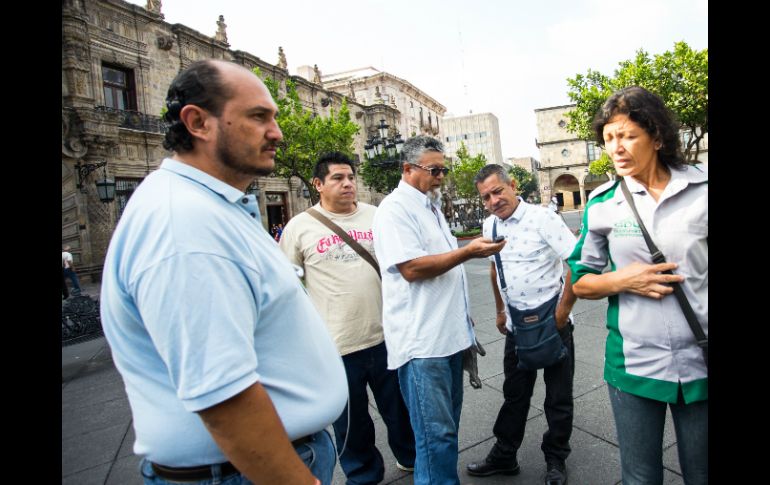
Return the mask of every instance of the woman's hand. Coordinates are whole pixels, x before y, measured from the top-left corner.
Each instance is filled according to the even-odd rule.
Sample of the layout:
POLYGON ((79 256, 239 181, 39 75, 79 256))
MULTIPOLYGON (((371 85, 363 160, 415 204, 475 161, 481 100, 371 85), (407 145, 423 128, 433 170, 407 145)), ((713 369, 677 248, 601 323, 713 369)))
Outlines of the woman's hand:
POLYGON ((651 265, 635 262, 615 272, 616 283, 619 287, 619 292, 623 291, 655 299, 660 299, 664 296, 673 292, 673 288, 665 283, 683 282, 685 277, 681 275, 663 274, 660 272, 677 269, 678 265, 670 262, 651 265))

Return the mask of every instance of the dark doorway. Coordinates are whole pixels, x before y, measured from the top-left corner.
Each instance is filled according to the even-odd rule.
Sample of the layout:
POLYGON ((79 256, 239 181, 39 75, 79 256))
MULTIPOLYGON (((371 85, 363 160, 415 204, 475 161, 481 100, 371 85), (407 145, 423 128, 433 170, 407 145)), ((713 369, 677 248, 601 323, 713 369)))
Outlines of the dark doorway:
POLYGON ((563 193, 559 192, 558 192, 555 194, 557 199, 557 204, 560 208, 564 206, 564 198, 563 193))
POLYGON ((287 218, 287 214, 285 202, 285 193, 267 192, 266 197, 266 208, 268 223, 268 229, 271 235, 274 235, 273 228, 280 223, 284 227, 288 219, 287 218))
POLYGON ((573 202, 573 206, 578 208, 581 204, 581 199, 580 192, 578 191, 573 191, 572 194, 573 202))

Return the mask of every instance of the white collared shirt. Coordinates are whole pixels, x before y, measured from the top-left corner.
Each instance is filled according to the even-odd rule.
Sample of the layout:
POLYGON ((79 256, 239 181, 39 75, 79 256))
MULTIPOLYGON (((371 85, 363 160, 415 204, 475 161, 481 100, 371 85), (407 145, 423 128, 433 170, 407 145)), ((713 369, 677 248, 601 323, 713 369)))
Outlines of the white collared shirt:
POLYGON ((388 355, 388 369, 396 369, 414 358, 442 357, 451 355, 470 347, 474 334, 469 316, 470 308, 468 299, 467 280, 463 266, 459 265, 436 277, 410 282, 403 278, 396 265, 425 256, 447 253, 458 248, 456 238, 452 235, 439 207, 434 205, 438 217, 431 209, 430 198, 402 180, 396 189, 382 201, 375 215, 373 223, 374 247, 382 271, 383 327, 388 355))
MULTIPOLYGON (((503 220, 493 214, 484 221, 483 230, 483 237, 492 239, 493 222, 497 220, 497 235, 506 236, 506 244, 500 253, 507 288, 503 291, 497 277, 497 284, 506 302, 520 309, 532 309, 546 302, 559 293, 562 287, 563 268, 562 261, 567 259, 574 247, 576 239, 561 217, 547 208, 526 203, 519 196, 519 203, 516 209, 507 219, 503 220)), ((491 255, 488 259, 494 264, 496 259, 491 255)), ((510 331, 510 318, 507 325, 510 331)))

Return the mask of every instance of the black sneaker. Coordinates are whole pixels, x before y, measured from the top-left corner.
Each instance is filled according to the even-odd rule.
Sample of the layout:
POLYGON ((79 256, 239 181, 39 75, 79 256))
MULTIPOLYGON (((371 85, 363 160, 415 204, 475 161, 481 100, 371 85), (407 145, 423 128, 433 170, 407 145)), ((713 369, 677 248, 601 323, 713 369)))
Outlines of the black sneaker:
POLYGON ((506 464, 496 463, 486 459, 482 461, 469 463, 466 467, 468 474, 474 476, 490 476, 495 474, 512 475, 517 475, 520 471, 520 467, 515 458, 512 463, 506 464))
POLYGON ((567 485, 567 474, 565 465, 560 465, 552 463, 547 463, 547 471, 545 477, 545 485, 567 485))

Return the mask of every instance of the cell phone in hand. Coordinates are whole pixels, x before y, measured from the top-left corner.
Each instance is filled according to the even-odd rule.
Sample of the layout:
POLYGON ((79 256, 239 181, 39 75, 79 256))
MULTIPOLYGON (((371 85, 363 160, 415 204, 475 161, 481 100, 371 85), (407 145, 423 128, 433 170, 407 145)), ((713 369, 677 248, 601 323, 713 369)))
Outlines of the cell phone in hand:
POLYGON ((505 236, 501 235, 500 235, 495 238, 494 238, 493 242, 496 243, 497 243, 501 242, 505 240, 505 236))

